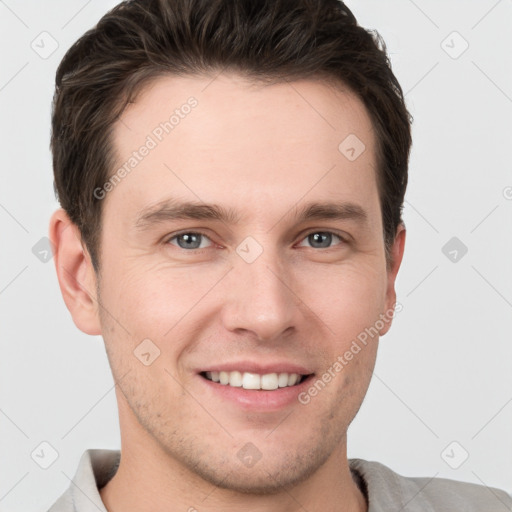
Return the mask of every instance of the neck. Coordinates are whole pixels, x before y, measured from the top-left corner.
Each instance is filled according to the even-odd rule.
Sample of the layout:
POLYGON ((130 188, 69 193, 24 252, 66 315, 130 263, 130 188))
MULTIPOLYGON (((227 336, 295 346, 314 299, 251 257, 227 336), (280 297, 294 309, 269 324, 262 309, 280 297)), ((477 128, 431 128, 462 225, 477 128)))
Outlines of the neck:
POLYGON ((329 458, 318 469, 296 485, 284 487, 271 494, 257 494, 243 493, 213 485, 169 453, 137 422, 129 422, 130 429, 121 428, 121 460, 116 474, 99 492, 108 512, 145 512, 160 511, 217 512, 240 509, 252 512, 294 512, 300 510, 330 512, 367 512, 366 498, 352 477, 346 454, 346 435, 340 442, 329 458))
POLYGON ((216 487, 192 473, 171 457, 146 449, 140 444, 124 445, 121 450, 122 455, 118 470, 112 479, 99 492, 108 512, 149 512, 155 510, 167 511, 212 512, 239 509, 255 512, 265 511, 282 512, 308 511, 337 512, 368 512, 366 499, 352 477, 346 457, 342 459, 338 456, 327 461, 325 465, 299 485, 271 495, 256 495, 242 494, 216 487))

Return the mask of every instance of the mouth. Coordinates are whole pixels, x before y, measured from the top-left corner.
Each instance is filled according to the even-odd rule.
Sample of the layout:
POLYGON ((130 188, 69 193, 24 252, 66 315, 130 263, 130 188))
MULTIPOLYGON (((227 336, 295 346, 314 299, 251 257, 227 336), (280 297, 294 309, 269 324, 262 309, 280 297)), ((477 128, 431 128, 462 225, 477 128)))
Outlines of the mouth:
POLYGON ((208 371, 200 372, 200 376, 209 381, 233 388, 242 388, 246 390, 266 391, 270 391, 297 386, 313 376, 315 374, 281 373, 270 373, 262 374, 251 372, 244 372, 243 371, 208 371))

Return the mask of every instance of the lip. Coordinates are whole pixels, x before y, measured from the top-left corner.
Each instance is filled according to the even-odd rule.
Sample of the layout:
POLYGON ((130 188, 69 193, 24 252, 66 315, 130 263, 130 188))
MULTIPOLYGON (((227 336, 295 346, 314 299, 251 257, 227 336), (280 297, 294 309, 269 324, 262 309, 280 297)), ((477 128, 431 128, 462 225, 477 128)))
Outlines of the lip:
POLYGON ((214 382, 209 380, 200 374, 196 374, 199 379, 208 403, 212 404, 219 401, 238 410, 247 411, 258 413, 269 413, 281 410, 287 407, 294 405, 299 406, 298 395, 306 390, 311 384, 314 374, 310 374, 298 384, 293 386, 280 388, 273 390, 247 390, 241 387, 234 387, 214 382))
POLYGON ((262 375, 272 373, 296 373, 300 375, 308 375, 314 373, 313 370, 300 365, 284 361, 280 362, 275 361, 267 363, 261 363, 254 361, 246 361, 231 362, 212 364, 207 367, 198 369, 197 373, 209 371, 224 371, 229 372, 234 371, 257 373, 262 375))

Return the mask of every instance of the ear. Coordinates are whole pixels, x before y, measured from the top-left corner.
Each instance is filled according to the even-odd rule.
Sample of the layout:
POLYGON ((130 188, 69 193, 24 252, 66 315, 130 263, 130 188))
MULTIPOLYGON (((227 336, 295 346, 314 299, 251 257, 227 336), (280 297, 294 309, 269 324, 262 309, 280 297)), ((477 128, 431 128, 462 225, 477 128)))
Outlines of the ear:
POLYGON ((54 247, 54 260, 60 288, 64 301, 73 318, 75 325, 86 334, 95 335, 101 334, 98 303, 96 295, 97 278, 88 251, 82 244, 80 233, 76 225, 72 223, 65 211, 61 208, 54 212, 50 219, 49 230, 49 237, 54 247))
MULTIPOLYGON (((401 264, 404 252, 406 233, 406 229, 404 224, 400 223, 397 229, 394 242, 390 250, 390 262, 387 271, 386 308, 386 312, 392 311, 395 307, 396 299, 395 283, 397 274, 401 264)), ((379 332, 381 336, 387 333, 390 327, 391 327, 392 319, 390 318, 379 332)), ((396 311, 400 311, 398 307, 396 311)))

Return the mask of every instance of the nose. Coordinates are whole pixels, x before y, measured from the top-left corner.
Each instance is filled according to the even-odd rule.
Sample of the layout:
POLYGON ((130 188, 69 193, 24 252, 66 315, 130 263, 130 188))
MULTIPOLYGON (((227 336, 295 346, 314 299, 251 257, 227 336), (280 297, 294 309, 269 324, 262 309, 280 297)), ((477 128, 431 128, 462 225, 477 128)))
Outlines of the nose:
POLYGON ((222 321, 225 328, 238 334, 249 334, 259 341, 266 342, 276 341, 296 329, 300 316, 300 300, 294 291, 292 272, 287 271, 286 264, 275 250, 266 249, 256 260, 250 264, 235 254, 234 268, 229 274, 229 279, 226 285, 224 303, 222 310, 222 321))

